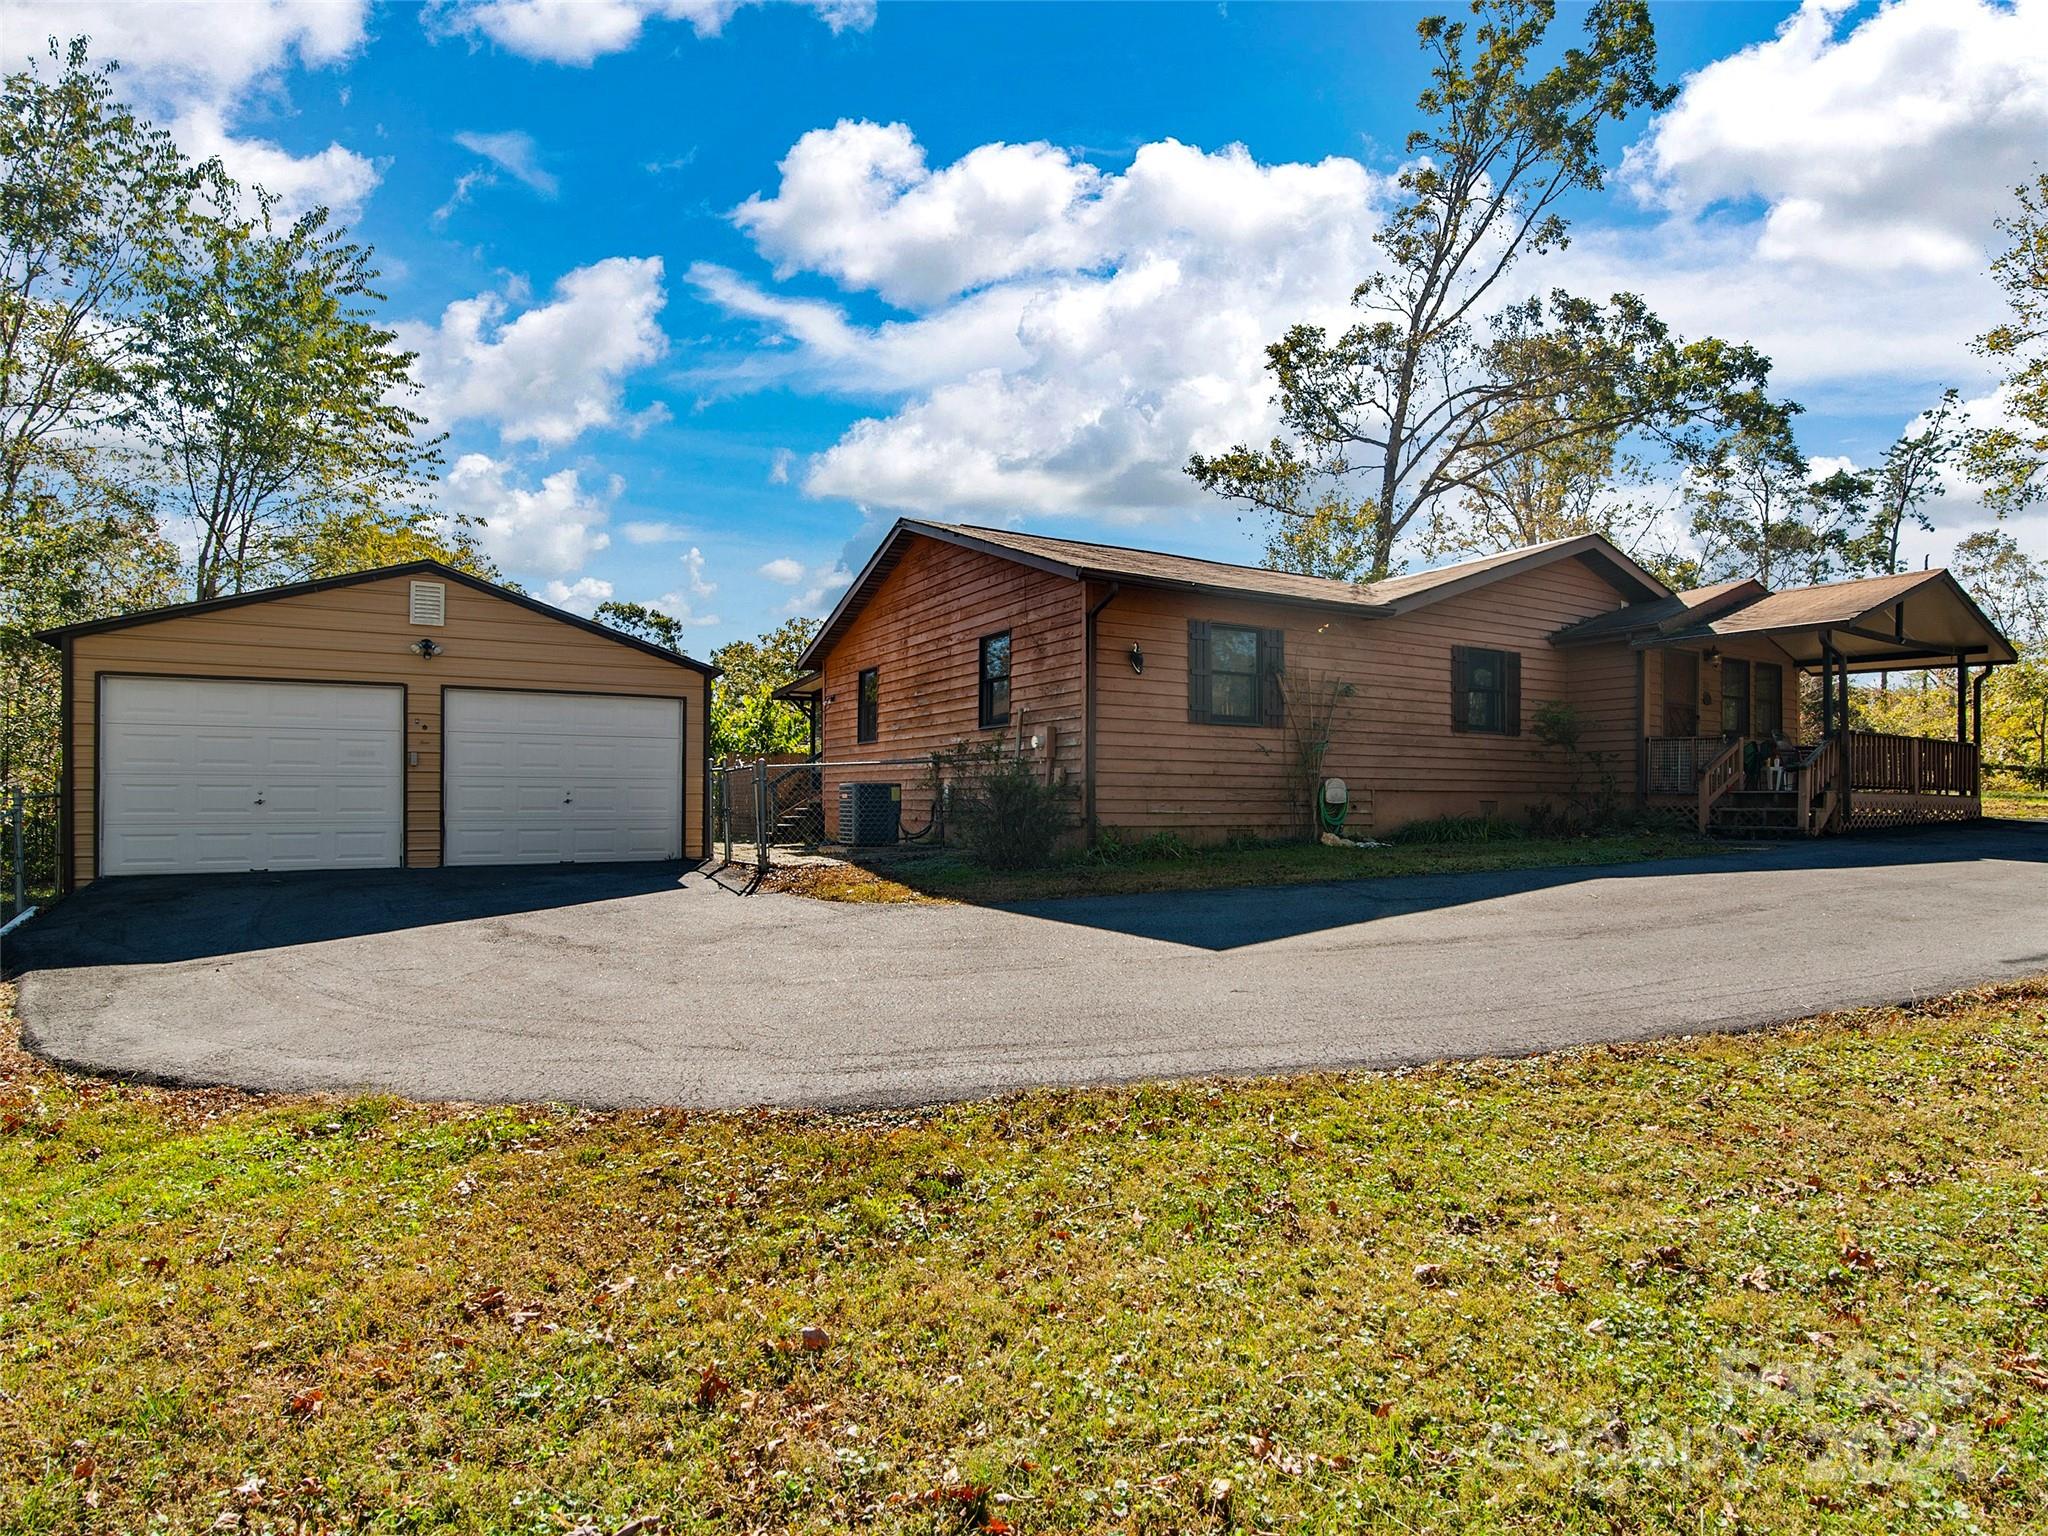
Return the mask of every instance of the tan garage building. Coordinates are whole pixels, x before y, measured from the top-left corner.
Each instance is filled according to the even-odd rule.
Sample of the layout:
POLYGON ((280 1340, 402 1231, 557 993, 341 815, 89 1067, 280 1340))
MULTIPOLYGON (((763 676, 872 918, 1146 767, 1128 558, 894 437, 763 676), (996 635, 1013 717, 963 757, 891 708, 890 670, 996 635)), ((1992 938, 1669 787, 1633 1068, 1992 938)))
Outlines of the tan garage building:
POLYGON ((714 668, 435 562, 423 561, 65 627, 41 636, 62 651, 64 756, 62 883, 67 891, 102 875, 704 858, 709 799, 707 705, 714 668))

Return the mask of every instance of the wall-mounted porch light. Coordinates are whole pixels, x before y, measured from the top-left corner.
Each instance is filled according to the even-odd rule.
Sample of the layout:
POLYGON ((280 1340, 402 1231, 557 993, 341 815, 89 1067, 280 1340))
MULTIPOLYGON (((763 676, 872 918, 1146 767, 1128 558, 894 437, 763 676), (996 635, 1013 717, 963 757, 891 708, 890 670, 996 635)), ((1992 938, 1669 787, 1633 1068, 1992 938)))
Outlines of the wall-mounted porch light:
POLYGON ((1128 652, 1128 658, 1132 671, 1136 674, 1142 674, 1145 660, 1141 645, 1133 643, 1128 652))

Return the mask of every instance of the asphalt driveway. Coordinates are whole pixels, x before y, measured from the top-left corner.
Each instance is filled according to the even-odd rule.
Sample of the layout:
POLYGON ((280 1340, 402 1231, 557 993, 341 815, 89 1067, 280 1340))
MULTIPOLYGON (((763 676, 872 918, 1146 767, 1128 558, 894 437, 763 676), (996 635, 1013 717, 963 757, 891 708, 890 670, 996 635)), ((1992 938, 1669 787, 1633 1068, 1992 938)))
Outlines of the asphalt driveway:
POLYGON ((377 1089, 414 1097, 708 1106, 914 1103, 1042 1084, 1413 1062, 1754 1025, 1827 1008, 1900 1000, 2048 970, 2048 825, 2000 824, 1820 842, 1652 864, 1045 902, 1005 908, 831 905, 783 895, 739 896, 705 875, 666 866, 112 880, 92 885, 8 942, 30 1045, 66 1064, 153 1079, 279 1089, 377 1089))

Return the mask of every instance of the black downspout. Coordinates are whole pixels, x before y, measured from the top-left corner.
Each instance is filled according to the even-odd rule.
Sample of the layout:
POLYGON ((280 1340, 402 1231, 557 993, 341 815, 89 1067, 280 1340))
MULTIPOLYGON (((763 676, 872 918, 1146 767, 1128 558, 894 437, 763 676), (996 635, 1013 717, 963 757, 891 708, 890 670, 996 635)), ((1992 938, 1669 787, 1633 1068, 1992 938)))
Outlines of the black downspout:
POLYGON ((1646 677, 1647 667, 1646 652, 1639 649, 1635 651, 1635 688, 1634 709, 1636 773, 1635 802, 1639 809, 1647 806, 1648 801, 1646 691, 1646 677))
POLYGON ((1120 592, 1120 583, 1113 582, 1105 595, 1086 612, 1084 627, 1084 829, 1087 843, 1092 846, 1096 839, 1097 637, 1097 617, 1120 592))
POLYGON ((71 894, 76 883, 74 818, 75 790, 75 729, 74 640, 67 635, 60 641, 60 788, 58 826, 59 848, 59 894, 71 894))

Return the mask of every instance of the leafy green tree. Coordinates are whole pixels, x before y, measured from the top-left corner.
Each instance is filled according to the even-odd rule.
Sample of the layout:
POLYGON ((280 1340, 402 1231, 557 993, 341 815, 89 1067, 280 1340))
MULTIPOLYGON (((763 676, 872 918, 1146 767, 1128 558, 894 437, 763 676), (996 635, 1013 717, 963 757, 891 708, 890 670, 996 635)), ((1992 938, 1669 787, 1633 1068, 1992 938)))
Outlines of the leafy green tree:
POLYGON ((40 629, 174 601, 178 590, 178 555, 147 513, 106 506, 82 513, 47 497, 25 497, 0 523, 0 712, 0 782, 40 790, 55 789, 58 780, 60 679, 57 653, 34 636, 40 629))
POLYGON ((602 623, 680 654, 686 653, 683 637, 683 627, 677 619, 648 605, 629 602, 608 601, 598 605, 593 616, 602 623))
POLYGON ((34 638, 36 630, 166 601, 175 594, 176 554, 157 526, 150 484, 121 435, 135 404, 135 319, 147 305, 152 272, 172 251, 205 172, 188 165, 170 140, 115 100, 108 68, 92 68, 83 39, 50 49, 51 70, 22 69, 0 82, 0 780, 46 790, 56 784, 59 688, 55 654, 34 638))
POLYGON ((1549 454, 1561 465, 1584 443, 1596 459, 1633 432, 1675 428, 1709 415, 1724 423, 1760 409, 1767 359, 1713 340, 1684 346, 1631 294, 1604 305, 1559 293, 1496 310, 1499 286, 1521 256, 1554 250, 1566 242, 1565 199, 1604 185, 1601 129, 1673 95, 1655 82, 1655 33, 1642 0, 1599 0, 1585 11, 1583 45, 1566 48, 1546 69, 1535 62, 1556 11, 1550 0, 1474 0, 1475 25, 1434 15, 1418 26, 1434 79, 1417 102, 1429 125, 1409 135, 1402 201, 1377 237, 1388 266, 1354 291, 1359 320, 1334 339, 1321 326, 1297 325, 1266 351, 1284 432, 1264 448, 1240 444, 1217 456, 1193 455, 1187 470, 1200 484, 1273 520, 1267 563, 1283 568, 1377 580, 1392 571, 1396 541, 1447 498, 1472 495, 1490 520, 1472 536, 1483 543, 1536 507, 1510 506, 1501 520, 1503 482, 1527 454, 1549 454))
POLYGON ((1900 542, 1907 525, 1931 532, 1935 525, 1923 506, 1942 492, 1942 473, 1964 444, 1957 422, 1961 406, 1959 393, 1951 388, 1924 418, 1920 429, 1904 432, 1887 450, 1872 476, 1869 505, 1864 530, 1851 541, 1846 554, 1851 570, 1866 574, 1894 574, 1900 570, 1900 542))
POLYGON ((1983 486, 1986 503, 2000 516, 2048 496, 2048 172, 2040 172, 2033 181, 2016 188, 2017 209, 1998 223, 2012 245, 1993 262, 1991 272, 2009 302, 2010 317, 1977 340, 1975 349, 2003 371, 2004 422, 1972 434, 1967 446, 1967 470, 1983 486))
POLYGON ((1807 461, 1794 440, 1788 421, 1780 419, 1760 428, 1742 428, 1720 439, 1689 465, 1681 500, 1696 549, 1699 580, 1709 583, 1751 577, 1770 587, 1807 579, 1818 560, 1815 530, 1805 516, 1810 496, 1807 461))
POLYGON ((417 394, 413 362, 371 307, 380 300, 370 251, 330 225, 327 209, 313 209, 280 230, 272 217, 272 200, 259 192, 254 217, 220 209, 188 235, 180 264, 159 269, 140 339, 143 393, 135 424, 155 451, 173 504, 199 530, 193 589, 201 600, 260 586, 323 562, 352 543, 416 542, 432 534, 427 497, 440 461, 439 440, 424 437, 425 421, 406 403, 417 394))
POLYGON ((774 691, 802 675, 798 660, 816 634, 820 620, 798 616, 753 640, 735 640, 715 650, 710 658, 723 674, 714 682, 712 698, 712 749, 715 756, 753 757, 807 751, 810 733, 804 712, 793 703, 773 698, 774 691))
POLYGON ((279 542, 280 563, 295 576, 308 578, 342 574, 429 558, 476 576, 518 589, 517 584, 508 582, 477 539, 482 520, 421 507, 357 507, 330 512, 314 524, 285 533, 279 542))
POLYGON ((2048 652, 2048 560, 2031 556, 2002 527, 1977 531, 1960 541, 1950 561, 1950 572, 1972 592, 1988 616, 2019 649, 2048 652))
POLYGON ((1873 506, 1878 477, 1843 468, 1807 485, 1794 523, 1780 529, 1780 542, 1785 546, 1781 566, 1781 581, 1788 585, 1811 585, 1837 580, 1854 564, 1852 549, 1867 532, 1874 515, 1873 506))
POLYGON ((28 495, 99 501, 122 489, 106 471, 115 454, 114 438, 135 406, 135 318, 149 304, 153 275, 173 256, 194 195, 218 168, 189 166, 167 133, 148 125, 113 97, 110 67, 91 67, 84 38, 50 47, 54 79, 30 67, 8 75, 0 89, 0 512, 13 512, 28 495))

